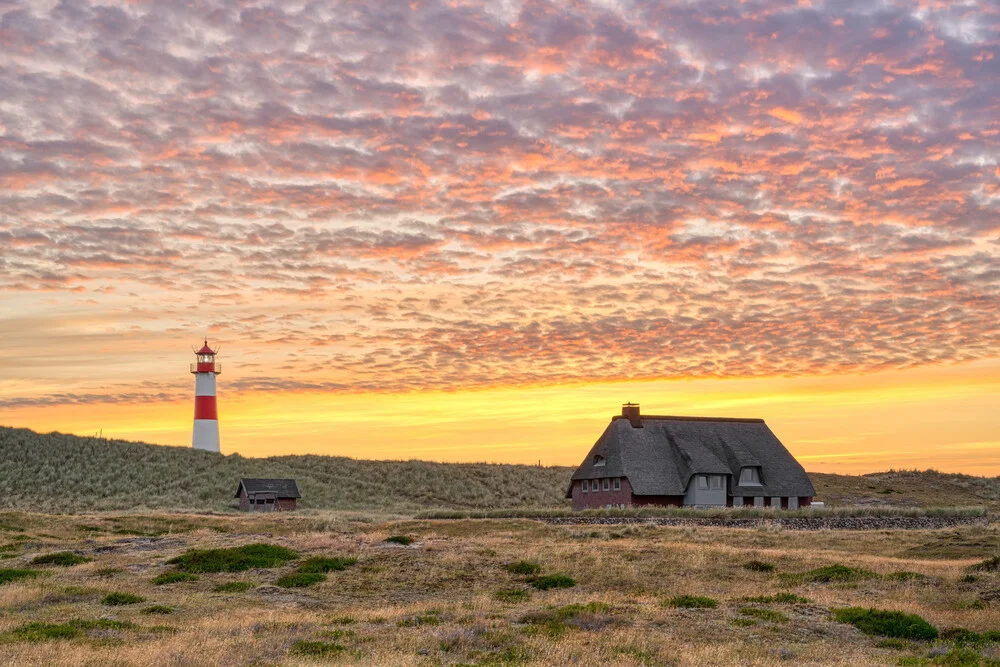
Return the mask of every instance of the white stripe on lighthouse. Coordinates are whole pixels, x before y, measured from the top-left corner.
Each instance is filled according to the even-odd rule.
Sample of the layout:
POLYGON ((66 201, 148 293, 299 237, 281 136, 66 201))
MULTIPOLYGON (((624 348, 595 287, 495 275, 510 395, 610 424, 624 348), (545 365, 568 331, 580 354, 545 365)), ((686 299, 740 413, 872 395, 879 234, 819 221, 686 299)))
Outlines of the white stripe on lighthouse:
POLYGON ((208 373, 195 373, 196 385, 195 396, 216 396, 216 377, 214 373, 206 372, 208 373))
POLYGON ((213 452, 220 453, 220 446, 218 420, 207 420, 195 419, 194 423, 192 444, 194 448, 213 452))

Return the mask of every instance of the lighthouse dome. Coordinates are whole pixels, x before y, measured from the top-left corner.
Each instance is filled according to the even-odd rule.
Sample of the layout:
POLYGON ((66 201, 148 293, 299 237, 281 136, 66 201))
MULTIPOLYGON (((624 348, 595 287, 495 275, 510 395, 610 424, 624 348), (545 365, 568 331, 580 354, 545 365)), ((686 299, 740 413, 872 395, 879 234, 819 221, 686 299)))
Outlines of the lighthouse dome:
POLYGON ((208 344, 206 340, 202 348, 195 353, 198 355, 215 355, 216 351, 211 349, 208 344))

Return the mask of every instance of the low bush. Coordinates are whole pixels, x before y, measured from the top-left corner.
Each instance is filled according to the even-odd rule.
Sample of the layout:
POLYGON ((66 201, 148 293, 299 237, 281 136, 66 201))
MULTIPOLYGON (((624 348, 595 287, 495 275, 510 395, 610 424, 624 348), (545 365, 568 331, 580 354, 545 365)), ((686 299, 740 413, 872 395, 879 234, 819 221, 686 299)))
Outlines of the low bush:
POLYGON ((164 605, 152 605, 142 609, 140 613, 148 615, 167 615, 171 614, 175 611, 172 607, 164 605))
POLYGON ((0 585, 22 579, 38 577, 41 573, 39 571, 27 569, 0 569, 0 585))
POLYGON ((766 604, 806 604, 810 602, 809 599, 790 593, 779 593, 771 596, 745 597, 740 600, 744 602, 766 604))
POLYGON ((279 578, 275 583, 277 586, 285 588, 292 588, 307 587, 324 581, 327 579, 326 575, 318 572, 293 572, 279 578))
POLYGON ((163 585, 177 583, 185 581, 195 581, 199 580, 199 576, 185 572, 175 571, 169 571, 162 573, 153 579, 152 578, 152 583, 156 585, 163 585))
POLYGON ((89 562, 91 559, 74 553, 70 551, 65 551, 37 556, 32 559, 30 564, 35 565, 51 565, 67 567, 89 562))
POLYGON ((101 604, 108 606, 121 606, 141 603, 145 601, 145 598, 140 596, 128 593, 115 592, 107 595, 100 600, 101 604))
POLYGON ((718 605, 717 601, 711 598, 698 596, 686 595, 674 597, 664 603, 665 606, 677 608, 716 608, 718 605))
POLYGON ((576 581, 572 578, 568 576, 560 574, 555 574, 538 577, 531 582, 532 586, 540 590, 548 590, 554 588, 570 588, 576 586, 576 581))
POLYGON ((388 537, 383 541, 389 543, 394 543, 406 546, 411 544, 414 542, 413 538, 405 535, 396 535, 388 537))
POLYGON ((922 580, 927 579, 926 575, 920 573, 909 571, 897 571, 886 575, 886 578, 890 580, 907 582, 906 581, 922 580))
POLYGON ((289 650, 292 654, 308 656, 329 656, 338 654, 343 652, 347 649, 342 645, 332 642, 310 641, 299 640, 292 643, 289 650))
POLYGON ((528 613, 521 617, 519 622, 540 628, 546 634, 552 636, 561 635, 566 629, 568 624, 585 628, 595 626, 606 626, 610 619, 599 618, 599 614, 605 614, 611 610, 611 606, 600 602, 592 602, 585 604, 572 604, 528 613))
POLYGON ((940 632, 940 639, 948 641, 952 641, 959 645, 982 645, 988 643, 1000 642, 1000 630, 992 630, 981 633, 961 628, 948 628, 940 632))
POLYGON ((805 581, 817 583, 845 582, 866 579, 877 578, 878 575, 870 571, 858 568, 851 568, 840 564, 836 564, 815 569, 802 574, 805 581))
POLYGON ((739 614, 757 619, 773 622, 778 622, 783 623, 789 620, 787 616, 774 610, 750 607, 745 607, 740 609, 739 614))
POLYGON ((494 593, 494 598, 499 601, 507 603, 514 603, 525 602, 531 598, 531 594, 528 590, 522 589, 504 589, 494 593))
POLYGON ((301 562, 296 571, 302 573, 325 573, 333 571, 343 571, 357 563, 357 558, 349 557, 313 557, 301 562))
POLYGON ((35 643, 47 641, 73 639, 81 636, 88 630, 128 630, 136 627, 133 623, 108 619, 84 620, 76 619, 63 623, 31 622, 23 624, 1 634, 2 640, 35 643))
POLYGON ((276 545, 266 544, 251 544, 240 547, 204 550, 191 550, 180 556, 167 560, 168 564, 176 565, 179 570, 195 573, 235 572, 261 568, 275 568, 299 557, 298 553, 290 549, 276 545))
POLYGON ((514 574, 531 576, 540 573, 541 567, 539 563, 533 561, 522 560, 508 564, 505 569, 514 574))
POLYGON ((981 571, 988 571, 992 572, 1000 570, 1000 555, 999 555, 986 559, 970 568, 971 569, 981 571))
POLYGON ((743 568, 751 571, 760 572, 772 572, 776 569, 775 565, 757 560, 751 560, 743 564, 743 568))
POLYGON ((227 593, 235 593, 246 592, 255 586, 252 582, 237 581, 235 582, 229 582, 218 585, 214 588, 214 592, 227 593))
POLYGON ((837 621, 853 625, 866 634, 901 639, 933 640, 938 637, 938 630, 921 617, 914 614, 906 614, 902 612, 850 607, 834 611, 834 615, 837 621))

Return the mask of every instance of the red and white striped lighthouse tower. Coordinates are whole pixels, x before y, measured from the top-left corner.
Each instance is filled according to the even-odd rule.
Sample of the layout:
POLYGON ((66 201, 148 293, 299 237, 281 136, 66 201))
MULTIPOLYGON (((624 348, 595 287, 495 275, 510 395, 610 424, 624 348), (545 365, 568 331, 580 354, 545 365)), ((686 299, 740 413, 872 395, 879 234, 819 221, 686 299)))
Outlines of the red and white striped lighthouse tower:
POLYGON ((216 376, 222 372, 221 365, 215 362, 217 351, 210 348, 206 340, 202 348, 196 352, 197 362, 190 365, 190 370, 195 376, 196 381, 195 392, 195 410, 192 443, 193 448, 219 453, 220 449, 216 396, 216 376))

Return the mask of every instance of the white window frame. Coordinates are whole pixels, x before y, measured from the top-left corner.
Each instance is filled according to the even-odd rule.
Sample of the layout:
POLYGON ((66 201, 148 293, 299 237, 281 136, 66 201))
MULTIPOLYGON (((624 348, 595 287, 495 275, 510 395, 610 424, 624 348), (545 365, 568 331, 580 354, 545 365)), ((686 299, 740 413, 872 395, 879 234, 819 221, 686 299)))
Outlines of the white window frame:
POLYGON ((749 466, 741 469, 739 484, 741 486, 762 486, 760 478, 760 467, 749 466), (746 479, 748 472, 750 479, 746 479))
POLYGON ((589 480, 582 480, 581 485, 582 493, 588 493, 589 491, 589 480))
POLYGON ((709 479, 709 488, 712 490, 719 490, 724 489, 723 476, 719 475, 712 475, 709 479))
POLYGON ((618 492, 621 488, 621 479, 619 478, 614 478, 613 485, 613 489, 618 492))
POLYGON ((606 491, 610 490, 610 479, 605 477, 602 481, 602 490, 606 491))
POLYGON ((708 475, 698 475, 696 481, 698 490, 708 490, 709 488, 708 475))

